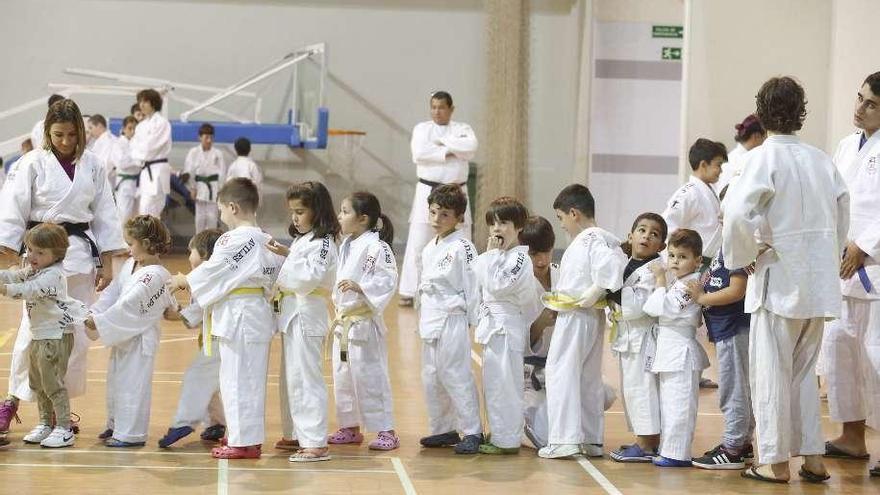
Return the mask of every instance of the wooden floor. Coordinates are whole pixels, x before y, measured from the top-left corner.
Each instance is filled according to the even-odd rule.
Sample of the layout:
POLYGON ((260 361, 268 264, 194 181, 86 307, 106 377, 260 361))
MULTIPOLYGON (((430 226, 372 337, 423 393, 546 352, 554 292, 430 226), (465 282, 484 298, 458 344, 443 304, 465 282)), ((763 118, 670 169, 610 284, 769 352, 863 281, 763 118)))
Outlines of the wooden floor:
MULTIPOLYGON (((880 479, 867 477, 868 462, 827 461, 833 479, 823 487, 794 481, 785 487, 741 480, 739 471, 723 472, 694 469, 662 469, 643 464, 627 465, 605 459, 549 460, 539 459, 533 450, 522 449, 517 456, 455 456, 451 450, 423 450, 417 440, 425 433, 427 424, 419 368, 419 348, 415 312, 392 305, 386 313, 397 429, 402 440, 401 449, 387 453, 373 453, 364 446, 332 447, 333 461, 313 464, 290 464, 286 455, 270 448, 280 434, 278 404, 279 340, 273 343, 269 379, 267 413, 267 444, 261 460, 215 461, 209 454, 210 445, 200 442, 195 433, 170 450, 159 450, 155 444, 168 427, 175 410, 183 372, 196 350, 195 335, 179 324, 163 323, 162 343, 156 360, 150 432, 148 447, 132 450, 107 449, 96 438, 105 421, 104 397, 108 350, 94 343, 89 355, 89 387, 87 395, 73 400, 73 410, 82 416, 82 430, 75 447, 58 451, 23 445, 21 438, 36 422, 36 407, 24 402, 20 412, 24 424, 14 424, 9 438, 13 445, 0 452, 0 494, 32 495, 46 493, 88 494, 93 493, 193 494, 296 493, 347 494, 551 494, 659 494, 810 493, 880 494, 880 479)), ((718 443, 723 428, 715 391, 703 391, 700 398, 700 414, 693 452, 700 453, 718 443)), ((5 387, 21 306, 5 298, 0 303, 0 386, 5 387)), ((606 450, 630 441, 619 400, 606 415, 606 450)), ((604 370, 607 382, 618 388, 618 370, 606 346, 604 370)), ((880 451, 880 437, 873 432, 868 440, 874 463, 880 451)), ((839 428, 829 422, 823 404, 823 427, 829 439, 839 428)), ((176 256, 167 262, 172 272, 184 268, 185 260, 176 256)), ((329 365, 326 382, 331 386, 329 365)), ((793 473, 800 463, 793 460, 793 473)), ((706 375, 714 378, 714 367, 706 375)), ((335 418, 331 417, 331 428, 335 429, 335 418)))

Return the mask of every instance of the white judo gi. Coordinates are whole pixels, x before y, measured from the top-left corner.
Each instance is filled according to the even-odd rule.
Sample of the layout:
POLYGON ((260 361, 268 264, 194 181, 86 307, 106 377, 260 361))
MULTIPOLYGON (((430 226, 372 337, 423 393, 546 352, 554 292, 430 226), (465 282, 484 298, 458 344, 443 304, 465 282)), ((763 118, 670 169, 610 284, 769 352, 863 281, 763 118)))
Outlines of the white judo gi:
POLYGON ((422 366, 421 373, 429 419, 429 434, 434 435, 460 430, 463 435, 476 435, 482 432, 478 393, 472 371, 469 323, 476 322, 479 299, 473 265, 477 257, 477 250, 459 229, 442 239, 434 238, 425 246, 421 256, 420 284, 418 292, 419 304, 419 333, 422 340, 422 366))
MULTIPOLYGON (((476 154, 478 143, 473 130, 468 124, 452 121, 442 126, 429 121, 417 124, 413 129, 411 141, 412 160, 417 167, 417 175, 420 180, 416 185, 409 221, 409 231, 401 274, 399 293, 405 297, 415 297, 418 288, 419 278, 420 256, 425 245, 433 238, 434 234, 429 222, 429 207, 427 200, 432 189, 431 185, 420 181, 440 184, 460 184, 463 192, 467 195, 466 183, 468 178, 469 162, 476 154)), ((464 224, 459 226, 465 237, 469 239, 472 224, 470 203, 468 204, 464 217, 464 224)))
POLYGON ((39 150, 43 148, 44 141, 44 137, 45 119, 41 119, 35 123, 31 130, 30 137, 32 144, 34 150, 39 150))
POLYGON ((113 438, 125 442, 146 442, 149 424, 153 368, 160 335, 160 323, 166 308, 176 304, 167 288, 171 275, 162 265, 137 266, 133 258, 129 258, 123 265, 118 275, 101 294, 99 299, 91 308, 101 342, 111 348, 107 377, 108 429, 113 429, 113 438))
POLYGON ((644 304, 645 313, 659 318, 656 342, 656 351, 650 370, 658 375, 661 421, 659 454, 664 457, 684 461, 691 461, 691 448, 695 430, 698 408, 700 373, 710 365, 707 355, 695 337, 701 318, 701 306, 695 303, 686 290, 686 282, 699 280, 699 273, 694 273, 673 282, 668 289, 664 287, 655 289, 644 304))
POLYGON ((165 205, 167 195, 170 191, 170 179, 171 169, 167 160, 172 147, 171 134, 171 126, 167 119, 158 111, 146 118, 135 127, 135 132, 129 144, 130 156, 142 166, 139 179, 139 214, 147 214, 160 217, 165 205))
POLYGON ((229 166, 226 172, 226 181, 235 178, 245 178, 249 179, 255 184, 262 195, 262 190, 263 174, 259 166, 250 158, 246 156, 238 156, 229 166))
POLYGON ((279 258, 265 248, 271 237, 257 227, 242 226, 223 234, 216 243, 211 257, 188 274, 187 279, 192 296, 207 312, 202 332, 219 337, 220 365, 220 390, 227 423, 227 437, 229 447, 243 447, 261 445, 265 438, 265 405, 269 347, 276 328, 274 316, 266 296, 274 282, 279 258))
POLYGON ((332 295, 337 314, 332 327, 334 334, 332 354, 337 421, 340 428, 361 426, 367 430, 377 432, 393 430, 393 402, 388 367, 386 333, 383 312, 393 296, 397 282, 396 261, 390 247, 380 239, 378 232, 368 231, 355 238, 346 237, 340 246, 336 277, 332 295), (351 280, 361 287, 363 294, 352 291, 339 292, 337 285, 341 280, 351 280), (341 351, 346 351, 346 359, 342 360, 341 351))
POLYGON ((541 309, 534 295, 537 282, 533 274, 533 266, 526 246, 517 246, 507 250, 491 249, 480 255, 473 267, 476 277, 481 299, 477 326, 475 332, 475 341, 483 347, 482 379, 485 405, 492 444, 500 448, 516 448, 520 446, 524 420, 523 414, 524 394, 523 382, 524 370, 523 356, 528 343, 529 324, 537 317, 541 309))
POLYGON ((750 276, 745 299, 745 310, 751 314, 750 347, 750 381, 758 444, 759 460, 761 464, 786 462, 792 455, 821 455, 825 450, 820 424, 817 384, 813 373, 820 348, 824 319, 839 317, 841 305, 839 266, 849 224, 849 197, 843 179, 826 154, 791 135, 770 135, 762 145, 745 155, 742 176, 726 197, 723 226, 723 248, 726 268, 743 268, 757 259, 754 275, 750 276), (755 234, 757 229, 762 243, 769 248, 760 255, 755 234))
POLYGON ((193 197, 195 201, 195 233, 210 228, 217 228, 219 224, 219 212, 217 204, 217 195, 220 188, 226 181, 226 166, 221 151, 214 147, 204 151, 202 146, 198 145, 190 149, 186 157, 184 167, 184 173, 189 174, 187 186, 196 191, 193 197))
POLYGON ((717 254, 721 241, 721 204, 715 191, 711 186, 695 176, 691 176, 688 182, 677 190, 670 199, 662 215, 666 222, 670 236, 678 229, 684 228, 693 230, 700 234, 703 244, 703 256, 710 258, 717 254))
MULTIPOLYGON (((0 245, 16 251, 20 250, 29 222, 70 223, 89 223, 90 229, 86 233, 95 243, 100 253, 126 249, 111 190, 103 168, 95 155, 87 151, 77 161, 73 182, 69 178, 52 152, 47 150, 35 149, 17 160, 10 170, 0 198, 0 245)), ((96 262, 92 255, 89 243, 77 236, 70 236, 70 245, 63 263, 63 270, 68 279, 68 296, 89 305, 95 301, 95 278, 96 262)), ((28 319, 23 316, 13 349, 9 382, 9 394, 24 400, 32 400, 28 379, 29 360, 27 351, 31 338, 28 319)), ((66 385, 70 398, 85 394, 86 385, 86 362, 89 340, 80 326, 75 331, 74 347, 69 361, 66 385)), ((106 267, 108 276, 111 267, 106 267)))
POLYGON ((658 376, 650 371, 651 362, 646 362, 653 355, 656 348, 656 332, 657 318, 645 312, 644 305, 655 289, 655 279, 650 266, 661 261, 657 258, 644 264, 632 272, 621 289, 621 305, 609 301, 612 317, 617 326, 616 334, 611 342, 611 350, 618 356, 620 371, 620 382, 628 428, 636 435, 644 436, 661 434, 659 384, 658 376))
POLYGON ((558 295, 576 301, 575 307, 559 312, 547 357, 546 371, 548 411, 550 429, 549 440, 550 445, 567 444, 602 444, 604 432, 604 388, 601 376, 602 353, 605 318, 604 311, 593 307, 607 292, 621 289, 627 258, 620 248, 620 240, 605 230, 595 227, 585 229, 574 238, 563 255, 560 265, 560 276, 556 289, 558 295))
MULTIPOLYGON (((211 337, 206 344, 202 336, 202 344, 197 350, 190 364, 184 372, 177 409, 171 427, 176 428, 188 426, 194 429, 200 424, 208 426, 225 425, 226 421, 222 401, 220 397, 220 364, 219 337, 211 337), (206 350, 207 344, 211 346, 210 352, 206 350)), ((182 319, 188 328, 201 328, 204 321, 204 310, 193 300, 190 305, 180 311, 182 319)))
POLYGON ((722 171, 717 182, 714 185, 714 189, 718 194, 736 178, 742 173, 742 164, 741 159, 747 151, 741 143, 737 143, 736 147, 727 154, 728 161, 722 165, 722 171))
POLYGON ((138 214, 138 186, 142 165, 130 156, 130 139, 123 135, 115 139, 113 148, 110 154, 110 161, 115 173, 114 189, 116 204, 120 219, 123 225, 129 219, 138 214))
POLYGON ((880 370, 880 326, 880 284, 880 169, 880 133, 873 134, 859 150, 863 130, 843 139, 838 146, 834 159, 835 164, 846 182, 850 196, 850 221, 848 239, 866 253, 863 271, 841 282, 842 299, 841 318, 826 324, 819 369, 827 380, 829 413, 835 422, 851 422, 865 420, 870 414, 874 428, 880 426, 880 403, 877 399, 880 370), (876 326, 869 329, 869 323, 876 326), (869 293, 865 285, 872 289, 869 293))
POLYGON ((337 247, 332 234, 317 238, 310 232, 295 238, 277 278, 276 300, 277 324, 282 337, 281 377, 280 381, 282 432, 285 439, 297 439, 302 448, 321 448, 327 446, 328 394, 323 374, 323 350, 329 327, 328 297, 334 284, 337 265, 337 247))
POLYGON ((105 167, 105 173, 110 184, 115 184, 115 173, 111 156, 115 145, 116 138, 109 130, 105 130, 100 136, 89 143, 88 149, 98 157, 105 167))

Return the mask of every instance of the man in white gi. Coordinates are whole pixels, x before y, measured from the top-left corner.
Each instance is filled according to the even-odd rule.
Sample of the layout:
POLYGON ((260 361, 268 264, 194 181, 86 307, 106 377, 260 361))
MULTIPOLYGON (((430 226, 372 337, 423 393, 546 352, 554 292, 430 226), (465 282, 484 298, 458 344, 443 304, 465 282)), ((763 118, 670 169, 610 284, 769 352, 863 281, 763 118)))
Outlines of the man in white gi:
POLYGON ((880 293, 876 284, 880 283, 880 208, 880 136, 877 132, 880 127, 880 72, 869 75, 858 92, 854 113, 854 125, 861 130, 841 140, 834 157, 834 162, 846 182, 851 198, 849 233, 840 273, 843 302, 840 319, 828 323, 825 328, 820 369, 827 382, 829 412, 833 421, 844 423, 841 436, 825 443, 825 457, 866 460, 870 457, 865 444, 865 420, 872 419, 872 427, 879 427, 880 402, 868 394, 880 382, 877 378, 880 367, 880 328, 876 328, 880 320, 880 293), (873 322, 874 328, 868 328, 869 322, 873 322))
POLYGON ((804 463, 798 474, 807 482, 821 482, 829 478, 822 460, 825 451, 820 423, 817 382, 813 374, 821 343, 824 320, 840 315, 839 267, 849 222, 849 198, 843 179, 825 153, 800 141, 793 133, 802 127, 807 105, 803 88, 789 76, 767 80, 757 95, 757 114, 768 133, 767 141, 744 157, 744 170, 738 183, 728 194, 725 202, 723 226, 723 249, 726 267, 733 269, 747 266, 757 259, 754 273, 749 280, 744 309, 751 314, 750 347, 750 381, 757 435, 758 463, 743 472, 743 476, 761 481, 784 483, 790 479, 789 460, 792 455, 804 455, 804 463))
POLYGON ((130 156, 142 164, 139 181, 139 214, 147 214, 160 217, 165 205, 166 196, 170 191, 170 167, 168 161, 168 155, 171 150, 171 125, 161 113, 162 99, 157 90, 148 89, 138 92, 137 99, 141 110, 145 116, 135 129, 135 133, 130 142, 130 156))
MULTIPOLYGON (((451 95, 443 90, 432 94, 430 102, 432 120, 417 124, 413 130, 411 143, 412 157, 417 167, 418 182, 409 219, 410 226, 399 287, 400 305, 411 306, 419 284, 418 271, 422 249, 434 235, 429 221, 427 199, 432 189, 443 184, 457 184, 466 193, 469 160, 473 158, 479 146, 474 132, 468 124, 450 120, 454 109, 451 95)), ((461 229, 466 238, 470 240, 470 232, 472 223, 470 205, 464 217, 464 225, 461 229)))

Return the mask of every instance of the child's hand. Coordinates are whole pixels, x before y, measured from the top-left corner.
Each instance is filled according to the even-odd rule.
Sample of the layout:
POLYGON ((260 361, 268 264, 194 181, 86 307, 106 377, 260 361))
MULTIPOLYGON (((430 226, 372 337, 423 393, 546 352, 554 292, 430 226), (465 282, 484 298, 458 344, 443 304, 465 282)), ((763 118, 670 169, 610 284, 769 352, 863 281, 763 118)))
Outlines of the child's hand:
POLYGON ((701 297, 704 293, 704 288, 703 284, 699 281, 695 280, 689 280, 685 285, 685 291, 695 302, 699 303, 701 297))
POLYGON ((504 245, 504 241, 503 237, 494 235, 490 235, 487 242, 487 250, 497 249, 501 249, 504 245))
POLYGON ((341 280, 337 286, 340 291, 352 291, 363 294, 361 287, 356 283, 350 280, 341 280))
POLYGON ((176 305, 171 305, 167 306, 163 313, 164 319, 171 321, 178 321, 182 319, 180 312, 180 308, 179 304, 174 304, 176 305))
POLYGON ((272 238, 267 244, 267 249, 275 254, 286 258, 290 252, 289 248, 279 243, 272 238))
POLYGON ((188 283, 186 279, 186 275, 179 273, 175 275, 173 275, 169 283, 172 293, 180 290, 188 290, 188 283))
POLYGON ((756 266, 756 262, 752 262, 752 263, 745 267, 743 269, 748 276, 754 275, 756 266))
POLYGON ((665 287, 667 279, 666 278, 667 268, 664 263, 657 261, 659 262, 651 263, 648 267, 655 278, 657 288, 658 287, 665 287))
POLYGON ((6 284, 0 284, 0 295, 4 295, 3 296, 7 295, 7 288, 6 284))
POLYGON ((98 340, 99 336, 93 317, 89 316, 84 323, 85 328, 85 332, 87 336, 90 340, 94 341, 98 340))

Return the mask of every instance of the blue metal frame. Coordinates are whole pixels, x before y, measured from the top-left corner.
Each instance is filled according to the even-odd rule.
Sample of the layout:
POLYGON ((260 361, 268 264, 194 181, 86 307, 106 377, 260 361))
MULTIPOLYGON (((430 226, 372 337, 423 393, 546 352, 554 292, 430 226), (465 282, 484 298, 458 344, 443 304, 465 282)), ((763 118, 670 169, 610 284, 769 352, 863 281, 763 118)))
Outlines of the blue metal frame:
MULTIPOLYGON (((299 126, 291 124, 246 124, 224 121, 209 122, 215 127, 214 142, 219 143, 232 143, 240 137, 248 138, 252 144, 265 144, 284 145, 307 149, 326 149, 328 140, 329 118, 329 112, 328 108, 320 107, 318 111, 318 119, 315 139, 305 140, 301 139, 299 126)), ((173 142, 198 142, 198 129, 203 122, 183 122, 175 120, 171 121, 173 142)), ((110 118, 109 129, 118 136, 122 125, 122 119, 116 118, 110 118)))

